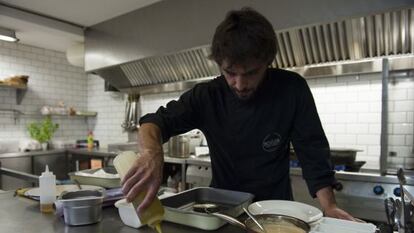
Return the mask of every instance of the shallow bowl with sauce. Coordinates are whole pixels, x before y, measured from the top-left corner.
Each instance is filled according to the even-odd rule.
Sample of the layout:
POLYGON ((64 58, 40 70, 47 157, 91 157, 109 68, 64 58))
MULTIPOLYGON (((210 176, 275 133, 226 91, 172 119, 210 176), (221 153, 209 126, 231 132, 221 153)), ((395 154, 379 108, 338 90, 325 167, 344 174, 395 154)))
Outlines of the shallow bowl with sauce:
MULTIPOLYGON (((266 231, 266 233, 308 233, 310 230, 310 225, 305 222, 299 219, 290 216, 271 214, 261 214, 259 215, 255 215, 255 218, 262 224, 266 231)), ((263 233, 259 228, 254 222, 251 218, 246 218, 245 223, 246 231, 250 233, 263 233)))

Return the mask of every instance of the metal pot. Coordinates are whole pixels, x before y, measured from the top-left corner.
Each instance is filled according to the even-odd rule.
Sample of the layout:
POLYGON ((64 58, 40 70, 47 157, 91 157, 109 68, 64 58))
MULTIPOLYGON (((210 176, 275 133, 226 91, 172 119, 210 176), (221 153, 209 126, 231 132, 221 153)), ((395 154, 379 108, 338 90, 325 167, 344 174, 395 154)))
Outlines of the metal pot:
POLYGON ((171 137, 169 141, 169 155, 172 157, 184 158, 188 158, 190 155, 190 136, 188 135, 176 135, 178 136, 171 137))
POLYGON ((95 223, 101 221, 102 215, 102 206, 104 195, 103 191, 99 190, 79 190, 77 191, 63 192, 60 196, 57 201, 57 209, 59 208, 63 209, 64 220, 66 224, 71 225, 83 225, 95 223))
MULTIPOLYGON (((307 233, 311 230, 309 224, 301 220, 294 217, 282 215, 272 214, 261 214, 254 216, 259 223, 265 227, 266 233, 280 232, 293 233, 307 233)), ((243 223, 236 219, 230 216, 219 213, 208 213, 215 216, 233 225, 238 226, 245 229, 249 233, 262 233, 259 228, 254 221, 250 217, 246 219, 243 223)))

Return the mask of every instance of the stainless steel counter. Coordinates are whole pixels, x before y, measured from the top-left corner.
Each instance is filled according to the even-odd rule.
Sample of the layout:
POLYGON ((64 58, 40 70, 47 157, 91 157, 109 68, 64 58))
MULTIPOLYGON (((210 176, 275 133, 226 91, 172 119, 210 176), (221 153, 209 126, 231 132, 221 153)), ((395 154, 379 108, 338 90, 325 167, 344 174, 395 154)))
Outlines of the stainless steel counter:
MULTIPOLYGON (((42 162, 40 167, 43 169, 45 164, 49 164, 54 173, 59 175, 60 179, 65 179, 69 171, 78 170, 79 168, 79 161, 87 160, 91 158, 100 159, 103 161, 104 166, 112 166, 113 158, 119 153, 110 151, 106 148, 96 148, 92 149, 82 148, 75 148, 71 149, 55 149, 44 151, 18 152, 0 154, 0 174, 13 175, 13 177, 3 177, 0 175, 0 189, 5 184, 7 184, 19 182, 19 184, 5 186, 5 189, 11 190, 32 185, 26 181, 17 180, 16 177, 23 177, 16 173, 23 172, 27 175, 23 178, 31 179, 31 174, 35 174, 39 167, 35 162, 40 159, 47 160, 42 162), (57 157, 64 157, 67 161, 64 163, 61 162, 57 163, 55 161, 57 157), (7 171, 9 169, 15 170, 15 173, 11 173, 7 171), (23 164, 27 166, 20 168, 23 164), (3 169, 1 165, 3 159, 3 169), (65 164, 65 168, 60 168, 65 164), (18 163, 20 167, 16 167, 18 163)), ((170 156, 164 156, 165 163, 177 164, 181 166, 181 179, 185 185, 186 179, 186 159, 169 157, 170 156)))
POLYGON ((102 160, 105 165, 109 163, 110 159, 117 155, 104 148, 102 149, 95 149, 91 150, 85 149, 55 149, 43 151, 17 152, 0 154, 0 188, 7 190, 11 190, 23 187, 29 187, 35 184, 38 179, 35 179, 36 175, 40 175, 44 169, 46 164, 50 166, 49 167, 54 173, 57 179, 62 180, 68 179, 67 173, 77 167, 70 162, 73 160, 86 160, 90 158, 97 158, 102 160))
MULTIPOLYGON (((92 149, 82 148, 74 148, 70 149, 54 149, 43 151, 18 152, 6 153, 0 153, 0 158, 6 158, 29 157, 42 155, 65 154, 83 155, 95 157, 104 157, 102 158, 111 157, 115 157, 119 152, 110 151, 106 148, 96 148, 92 149)), ((179 164, 186 163, 187 159, 183 158, 176 158, 168 156, 164 156, 165 162, 179 164)))
MULTIPOLYGON (((336 200, 339 206, 355 217, 356 217, 366 220, 378 222, 387 222, 386 217, 384 204, 384 200, 388 198, 399 199, 401 192, 397 176, 390 175, 382 176, 378 173, 347 172, 341 171, 336 173, 335 177, 340 184, 336 186, 335 195, 336 200)), ((307 187, 301 173, 301 169, 295 168, 291 168, 291 179, 294 198, 295 200, 319 207, 319 203, 314 199, 312 199, 308 193, 307 187)), ((412 176, 406 176, 407 183, 404 187, 409 193, 414 193, 414 180, 412 176)))
POLYGON ((206 166, 211 166, 211 160, 209 156, 205 156, 207 157, 191 157, 187 159, 186 158, 186 163, 191 165, 206 166))
MULTIPOLYGON (((0 232, 27 233, 102 233, 138 233, 152 233, 156 232, 148 227, 144 227, 139 229, 131 228, 124 225, 120 219, 116 207, 107 207, 103 209, 103 220, 99 223, 90 225, 73 227, 65 225, 63 219, 52 214, 42 214, 39 210, 39 203, 35 201, 19 197, 13 197, 13 192, 8 192, 4 193, 0 193, 0 232)), ((163 222, 162 227, 164 233, 196 233, 211 232, 167 222, 163 222)), ((243 231, 238 228, 228 225, 227 225, 214 232, 221 233, 242 233, 243 231)))
MULTIPOLYGON (((389 184, 387 183, 398 184, 398 179, 396 175, 388 175, 382 176, 378 173, 372 173, 374 172, 369 173, 365 172, 351 172, 340 171, 336 172, 335 177, 339 180, 359 181, 362 182, 371 182, 380 184, 384 183, 389 184)), ((301 176, 303 171, 299 168, 290 168, 290 174, 296 176, 301 176)), ((414 185, 414 177, 410 176, 406 176, 407 185, 414 185)))
POLYGON ((38 151, 20 152, 4 153, 0 153, 0 158, 8 158, 25 157, 29 157, 42 155, 63 154, 68 153, 72 154, 85 155, 93 156, 106 157, 113 157, 117 155, 117 153, 108 151, 106 148, 100 148, 90 149, 92 150, 85 148, 75 148, 73 149, 54 149, 43 151, 38 151))
POLYGON ((39 151, 21 152, 2 153, 0 153, 0 158, 8 158, 25 157, 29 157, 41 155, 46 155, 59 154, 63 154, 67 152, 67 150, 65 149, 52 149, 54 150, 39 151))

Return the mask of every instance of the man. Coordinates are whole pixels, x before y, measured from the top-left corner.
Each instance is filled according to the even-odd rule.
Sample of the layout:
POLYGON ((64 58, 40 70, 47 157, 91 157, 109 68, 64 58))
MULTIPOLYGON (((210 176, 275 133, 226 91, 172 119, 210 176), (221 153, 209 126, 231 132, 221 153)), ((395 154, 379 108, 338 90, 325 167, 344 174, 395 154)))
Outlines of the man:
POLYGON ((123 190, 129 202, 141 191, 147 191, 145 199, 137 210, 140 211, 148 206, 156 194, 162 180, 163 158, 162 143, 167 141, 170 137, 197 128, 203 132, 209 144, 212 169, 212 187, 248 192, 254 193, 256 200, 275 199, 292 200, 292 194, 289 176, 289 144, 292 143, 302 165, 303 176, 307 183, 310 194, 318 199, 326 215, 331 217, 354 220, 352 216, 337 207, 331 186, 335 183, 334 173, 329 162, 329 145, 321 125, 311 92, 305 80, 296 73, 268 68, 276 56, 276 37, 272 26, 264 16, 249 8, 244 8, 239 11, 231 11, 217 28, 213 39, 211 59, 216 60, 223 75, 209 82, 200 84, 183 94, 178 101, 172 101, 153 114, 148 114, 141 118, 139 131, 140 157, 123 180, 123 190))

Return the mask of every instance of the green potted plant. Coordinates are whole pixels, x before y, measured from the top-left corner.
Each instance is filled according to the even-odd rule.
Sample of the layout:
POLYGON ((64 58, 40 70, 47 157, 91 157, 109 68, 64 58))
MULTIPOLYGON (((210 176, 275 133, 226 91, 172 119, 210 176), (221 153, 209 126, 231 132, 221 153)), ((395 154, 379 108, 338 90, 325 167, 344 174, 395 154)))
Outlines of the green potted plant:
POLYGON ((33 122, 28 125, 28 130, 31 138, 35 139, 36 140, 42 145, 42 149, 46 151, 47 147, 49 141, 53 136, 54 132, 59 128, 59 124, 54 124, 50 116, 48 116, 41 122, 33 122))

